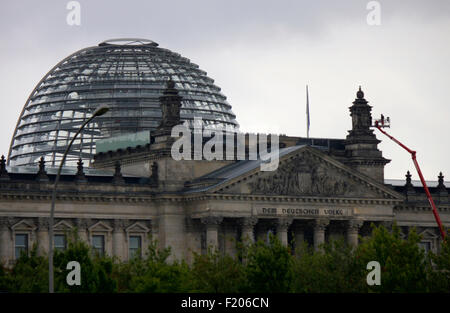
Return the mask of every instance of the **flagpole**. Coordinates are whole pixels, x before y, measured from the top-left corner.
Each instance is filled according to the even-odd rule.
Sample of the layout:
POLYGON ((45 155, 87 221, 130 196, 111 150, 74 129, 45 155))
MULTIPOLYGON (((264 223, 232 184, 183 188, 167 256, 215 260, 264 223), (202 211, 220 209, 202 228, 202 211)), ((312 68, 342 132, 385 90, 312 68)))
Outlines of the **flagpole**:
POLYGON ((307 138, 309 138, 310 121, 309 104, 309 98, 308 85, 306 85, 306 116, 307 122, 307 138))

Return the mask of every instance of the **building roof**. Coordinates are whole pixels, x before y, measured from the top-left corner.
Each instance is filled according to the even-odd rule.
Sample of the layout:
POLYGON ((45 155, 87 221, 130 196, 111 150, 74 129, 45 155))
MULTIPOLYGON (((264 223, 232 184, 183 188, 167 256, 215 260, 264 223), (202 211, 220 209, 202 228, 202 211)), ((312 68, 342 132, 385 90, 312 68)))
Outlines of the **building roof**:
MULTIPOLYGON (((401 186, 405 186, 405 180, 403 179, 386 179, 384 180, 385 184, 395 186, 393 187, 401 186)), ((420 180, 411 180, 413 187, 423 187, 423 186, 420 180)), ((427 186, 429 187, 433 187, 433 188, 438 186, 438 181, 426 181, 427 186)), ((445 180, 444 185, 450 187, 450 181, 446 181, 445 180)))
MULTIPOLYGON (((260 157, 256 160, 241 160, 231 164, 223 167, 217 170, 203 176, 189 183, 186 188, 184 192, 202 192, 212 188, 220 184, 222 184, 239 176, 260 167, 262 163, 268 161, 263 161, 260 157)), ((297 150, 305 146, 303 145, 299 145, 280 149, 279 152, 279 156, 280 158, 287 154, 297 150)))

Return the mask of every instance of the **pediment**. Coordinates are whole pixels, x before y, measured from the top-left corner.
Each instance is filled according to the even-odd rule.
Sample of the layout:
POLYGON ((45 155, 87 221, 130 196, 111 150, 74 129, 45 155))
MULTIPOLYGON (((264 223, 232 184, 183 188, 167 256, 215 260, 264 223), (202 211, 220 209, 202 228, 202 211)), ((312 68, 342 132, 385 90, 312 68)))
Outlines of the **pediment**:
POLYGON ((101 221, 100 221, 89 227, 89 231, 106 232, 110 232, 114 229, 113 228, 106 224, 101 221))
POLYGON ((335 159, 314 148, 305 146, 281 157, 276 171, 261 171, 258 167, 239 176, 216 189, 216 192, 221 193, 262 195, 289 196, 332 197, 387 199, 403 199, 402 195, 370 178, 352 169, 335 159))
POLYGON ((434 239, 438 237, 439 237, 434 231, 429 229, 425 229, 425 230, 418 234, 424 239, 434 239))
POLYGON ((151 231, 145 226, 138 222, 134 223, 126 228, 126 232, 147 232, 151 231))
POLYGON ((73 226, 69 223, 66 221, 60 221, 54 225, 54 230, 63 231, 67 231, 73 229, 73 226))
POLYGON ((32 231, 36 229, 37 228, 33 223, 32 221, 26 220, 22 220, 11 226, 11 229, 16 231, 20 230, 25 231, 32 231))

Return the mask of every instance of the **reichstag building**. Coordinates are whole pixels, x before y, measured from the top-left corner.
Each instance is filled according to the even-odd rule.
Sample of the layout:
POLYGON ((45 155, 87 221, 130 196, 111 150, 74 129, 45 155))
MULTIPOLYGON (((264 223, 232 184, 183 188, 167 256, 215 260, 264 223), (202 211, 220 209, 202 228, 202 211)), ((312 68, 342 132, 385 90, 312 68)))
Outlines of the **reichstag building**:
MULTIPOLYGON (((75 232, 101 254, 113 255, 126 261, 138 252, 144 253, 151 238, 156 239, 161 247, 172 247, 173 257, 191 260, 192 252, 204 253, 209 246, 229 254, 236 254, 236 242, 242 240, 267 240, 268 233, 274 233, 286 246, 305 241, 315 247, 331 239, 342 237, 351 245, 358 245, 359 236, 370 235, 371 223, 389 226, 396 222, 404 237, 413 226, 423 238, 421 244, 425 250, 439 251, 439 230, 421 184, 412 180, 409 171, 404 179, 388 180, 384 178, 384 168, 390 161, 382 156, 372 125, 371 107, 360 87, 352 104, 342 104, 343 111, 349 107, 352 128, 344 139, 294 137, 281 135, 271 151, 278 151, 278 168, 272 171, 262 170, 262 134, 242 134, 230 105, 221 91, 200 67, 178 53, 160 47, 153 41, 141 39, 114 39, 77 51, 57 64, 39 81, 27 100, 18 119, 7 157, 2 157, 0 165, 0 261, 10 265, 23 251, 28 252, 35 243, 40 254, 47 254, 49 245, 49 215, 55 178, 64 153, 74 135, 100 105, 108 105, 108 113, 94 119, 82 129, 68 153, 57 190, 54 228, 54 249, 65 249, 68 233, 75 232), (181 125, 188 129, 224 129, 233 143, 242 142, 233 146, 230 157, 212 159, 197 155, 193 148, 188 153, 190 157, 178 160, 173 157, 171 149, 178 138, 171 135, 173 127, 181 125)), ((439 172, 438 181, 428 183, 444 226, 450 226, 449 184, 439 172)), ((200 148, 208 146, 210 138, 203 136, 199 142, 200 148)), ((214 146, 214 152, 228 149, 224 141, 223 146, 214 146)))

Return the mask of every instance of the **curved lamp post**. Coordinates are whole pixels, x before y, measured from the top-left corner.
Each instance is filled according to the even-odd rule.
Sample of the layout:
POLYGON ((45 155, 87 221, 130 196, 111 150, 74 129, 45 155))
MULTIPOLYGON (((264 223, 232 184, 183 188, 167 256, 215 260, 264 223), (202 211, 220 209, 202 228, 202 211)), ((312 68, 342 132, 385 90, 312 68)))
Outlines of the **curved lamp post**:
POLYGON ((93 114, 88 120, 83 123, 74 136, 67 147, 64 154, 60 164, 54 184, 52 195, 52 199, 50 215, 49 226, 49 288, 49 293, 54 293, 54 282, 53 259, 53 242, 54 240, 53 235, 54 213, 57 186, 60 177, 61 171, 67 155, 74 141, 83 128, 95 118, 104 114, 109 110, 109 107, 105 105, 101 105, 95 110, 93 114))

